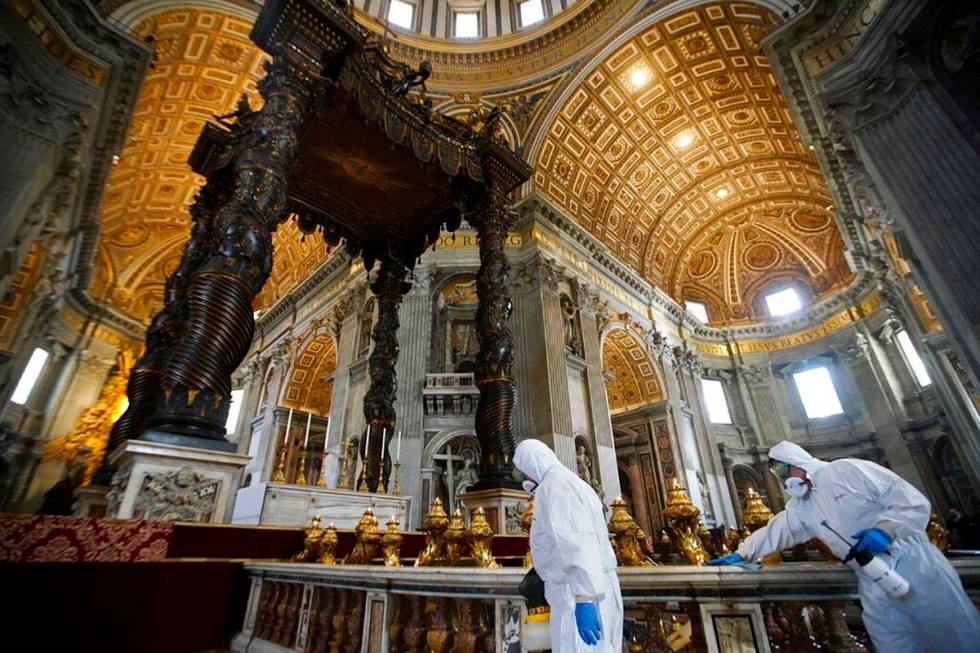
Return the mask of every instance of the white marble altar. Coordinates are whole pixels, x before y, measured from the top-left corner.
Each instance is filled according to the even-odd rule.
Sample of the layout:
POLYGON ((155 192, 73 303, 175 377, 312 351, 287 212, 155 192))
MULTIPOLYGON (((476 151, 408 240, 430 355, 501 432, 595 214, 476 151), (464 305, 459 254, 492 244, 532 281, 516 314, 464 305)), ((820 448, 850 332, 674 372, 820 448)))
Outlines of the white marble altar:
POLYGON ((411 498, 406 496, 395 496, 311 486, 264 482, 239 489, 232 518, 232 523, 270 525, 305 526, 313 516, 320 515, 324 524, 331 523, 342 529, 353 529, 366 509, 371 507, 380 520, 385 521, 394 515, 401 529, 407 529, 411 498))

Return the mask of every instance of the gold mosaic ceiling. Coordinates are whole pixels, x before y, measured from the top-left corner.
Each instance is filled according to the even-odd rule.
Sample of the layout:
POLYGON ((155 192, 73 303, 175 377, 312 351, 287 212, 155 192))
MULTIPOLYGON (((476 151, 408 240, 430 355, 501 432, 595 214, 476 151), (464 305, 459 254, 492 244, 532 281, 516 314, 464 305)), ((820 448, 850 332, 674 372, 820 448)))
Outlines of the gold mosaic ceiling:
POLYGON ((607 334, 603 343, 602 359, 604 369, 608 376, 606 383, 607 400, 611 411, 615 412, 661 400, 664 396, 659 379, 651 360, 641 343, 624 329, 614 329, 607 334))
MULTIPOLYGON (((123 152, 112 170, 103 198, 101 221, 102 228, 91 294, 125 315, 146 323, 161 305, 165 279, 176 266, 189 232, 188 208, 203 179, 190 171, 186 160, 203 125, 212 115, 230 112, 243 90, 249 93, 254 107, 259 101, 255 88, 265 56, 248 39, 252 22, 213 11, 191 9, 162 12, 140 23, 133 31, 141 38, 149 40, 156 53, 156 62, 144 81, 123 152)), ((257 308, 264 308, 326 257, 327 249, 321 239, 310 238, 300 243, 300 231, 291 223, 281 227, 275 238, 276 250, 273 277, 257 301, 257 308)))
POLYGON ((818 295, 850 279, 842 254, 843 242, 830 212, 831 199, 815 157, 802 142, 759 43, 776 21, 766 10, 739 2, 703 6, 671 16, 632 36, 590 72, 566 96, 536 153, 534 186, 654 284, 678 299, 696 298, 706 302, 712 322, 726 322, 762 316, 757 293, 775 281, 796 279, 818 295))

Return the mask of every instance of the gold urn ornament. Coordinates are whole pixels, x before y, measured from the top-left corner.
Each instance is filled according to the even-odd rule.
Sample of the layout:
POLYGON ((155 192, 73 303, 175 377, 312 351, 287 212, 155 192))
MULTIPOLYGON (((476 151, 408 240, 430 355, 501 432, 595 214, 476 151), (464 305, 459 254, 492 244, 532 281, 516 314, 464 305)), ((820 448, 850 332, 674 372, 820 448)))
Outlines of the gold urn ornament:
POLYGON ((618 497, 612 503, 612 514, 608 526, 609 532, 613 539, 614 549, 620 566, 653 566, 652 562, 644 555, 641 545, 641 541, 647 539, 645 534, 626 509, 626 504, 622 497, 618 497))
POLYGON ((319 561, 322 538, 324 531, 321 527, 321 517, 317 514, 311 520, 305 531, 303 550, 291 558, 295 562, 315 562, 319 561))
POLYGON ((668 491, 668 497, 664 515, 666 519, 671 540, 676 550, 692 565, 702 566, 710 559, 698 534, 698 519, 700 515, 700 511, 691 501, 685 489, 679 485, 675 479, 672 483, 672 487, 668 491))
MULTIPOLYGON (((774 515, 755 488, 749 487, 747 491, 745 507, 743 513, 743 523, 746 533, 746 537, 752 533, 767 525, 774 515)), ((762 561, 767 564, 779 564, 782 560, 781 553, 777 551, 769 554, 763 557, 762 561)))
POLYGON ((439 563, 443 557, 444 543, 443 535, 449 524, 449 518, 444 509, 441 499, 437 497, 432 503, 423 523, 421 530, 426 533, 426 540, 425 547, 416 560, 415 566, 433 566, 439 563))
POLYGON ((325 529, 321 538, 321 546, 319 562, 326 565, 333 565, 337 564, 336 557, 336 551, 339 539, 336 526, 332 523, 325 529))
POLYGON ((368 508, 365 512, 355 528, 356 542, 354 548, 347 556, 344 561, 345 564, 370 564, 377 552, 382 536, 379 530, 379 525, 372 509, 368 508))
POLYGON ((941 523, 936 513, 932 513, 927 528, 927 536, 931 543, 944 553, 948 552, 949 546, 949 535, 948 531, 941 523))
POLYGON ((456 508, 453 513, 453 517, 445 531, 444 535, 445 543, 445 563, 449 566, 455 566, 459 564, 465 554, 466 544, 466 532, 463 513, 460 508, 456 508))
POLYGON ((400 554, 400 549, 403 537, 398 528, 398 522, 394 515, 388 520, 385 533, 381 539, 381 545, 384 555, 384 563, 386 567, 401 567, 400 554))
POLYGON ((471 515, 471 525, 466 534, 466 538, 470 548, 475 565, 482 568, 498 568, 499 564, 494 559, 491 552, 491 544, 493 536, 493 531, 486 519, 485 512, 482 507, 477 507, 471 515))

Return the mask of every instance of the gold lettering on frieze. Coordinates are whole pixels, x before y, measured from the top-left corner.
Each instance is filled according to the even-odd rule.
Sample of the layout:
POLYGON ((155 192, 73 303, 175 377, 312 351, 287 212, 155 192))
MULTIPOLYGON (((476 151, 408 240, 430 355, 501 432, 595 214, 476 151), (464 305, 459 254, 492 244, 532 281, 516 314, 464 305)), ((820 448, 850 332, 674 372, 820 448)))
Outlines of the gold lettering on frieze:
POLYGON ((554 239, 537 227, 532 227, 531 237, 537 241, 570 264, 587 277, 591 282, 641 315, 647 315, 649 307, 596 271, 594 262, 585 260, 577 253, 562 243, 554 239))
POLYGON ((812 73, 817 74, 825 70, 854 50, 863 36, 883 9, 888 0, 866 0, 836 32, 833 36, 823 42, 807 56, 807 63, 812 73))
MULTIPOLYGON (((479 244, 479 237, 475 234, 442 234, 436 242, 436 248, 478 248, 479 244)), ((522 244, 522 236, 518 233, 509 233, 505 242, 505 246, 510 247, 516 247, 522 244)))
POLYGON ((37 6, 36 0, 11 0, 11 6, 15 13, 26 25, 30 31, 39 41, 53 59, 80 77, 97 86, 101 86, 106 71, 105 67, 72 47, 61 35, 45 12, 37 6))

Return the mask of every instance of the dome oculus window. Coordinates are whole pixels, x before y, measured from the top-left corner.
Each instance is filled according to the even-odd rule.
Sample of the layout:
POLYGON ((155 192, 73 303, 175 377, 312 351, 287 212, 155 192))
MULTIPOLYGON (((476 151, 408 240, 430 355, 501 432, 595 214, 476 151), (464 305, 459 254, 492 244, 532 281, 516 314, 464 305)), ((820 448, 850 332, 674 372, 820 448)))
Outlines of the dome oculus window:
POLYGON ((542 0, 526 0, 519 3, 520 19, 521 27, 527 27, 536 24, 544 19, 544 12, 542 0))
POLYGON ((48 358, 49 354, 46 350, 39 348, 35 348, 32 353, 16 386, 10 400, 13 403, 20 405, 26 404, 32 393, 48 358))
POLYGON ((415 8, 414 4, 400 0, 390 0, 387 17, 389 23, 405 29, 410 30, 414 28, 414 16, 415 8))
POLYGON ((920 387, 926 387, 932 384, 931 378, 923 361, 906 330, 902 330, 897 333, 896 338, 900 349, 907 363, 920 387))
POLYGON ((686 310, 703 323, 708 323, 709 320, 705 304, 691 300, 684 300, 684 306, 686 310))
POLYGON ((701 378, 701 383, 706 406, 709 419, 711 423, 716 424, 730 425, 732 422, 722 381, 715 379, 701 378))
POLYGON ((460 12, 454 14, 454 36, 457 38, 476 38, 480 36, 479 14, 475 12, 460 12))
POLYGON ((797 311, 802 308, 802 303, 796 289, 791 287, 789 287, 767 294, 765 298, 768 310, 771 316, 780 316, 789 314, 797 311))
POLYGON ((794 373, 793 378, 799 396, 808 419, 815 419, 843 414, 843 409, 827 366, 818 366, 802 371, 794 373))

